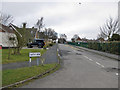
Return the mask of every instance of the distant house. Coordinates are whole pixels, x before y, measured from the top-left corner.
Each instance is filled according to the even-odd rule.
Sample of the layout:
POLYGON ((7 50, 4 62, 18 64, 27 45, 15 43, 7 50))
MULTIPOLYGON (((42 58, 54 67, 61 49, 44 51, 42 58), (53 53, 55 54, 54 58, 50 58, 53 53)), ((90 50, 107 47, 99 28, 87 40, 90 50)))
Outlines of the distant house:
POLYGON ((72 42, 81 42, 81 38, 79 36, 77 37, 78 36, 74 37, 72 39, 71 38, 72 42))
POLYGON ((77 39, 76 37, 76 42, 80 42, 81 40, 81 38, 79 36, 77 39))
POLYGON ((104 38, 101 37, 96 40, 99 42, 104 42, 105 41, 104 38))
POLYGON ((0 24, 0 45, 3 47, 15 47, 16 46, 15 42, 17 42, 16 37, 15 33, 14 35, 14 30, 9 27, 2 24, 0 24), (11 40, 14 38, 14 41, 11 40))

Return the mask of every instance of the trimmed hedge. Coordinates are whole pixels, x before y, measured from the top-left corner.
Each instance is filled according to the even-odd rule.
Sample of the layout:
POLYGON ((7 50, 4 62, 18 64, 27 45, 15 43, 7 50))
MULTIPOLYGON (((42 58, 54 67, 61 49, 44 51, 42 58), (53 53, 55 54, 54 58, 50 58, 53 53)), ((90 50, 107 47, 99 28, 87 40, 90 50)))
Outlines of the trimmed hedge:
POLYGON ((92 49, 105 52, 111 53, 115 54, 120 55, 120 42, 108 42, 104 43, 92 42, 87 42, 89 43, 85 42, 68 42, 68 44, 73 45, 79 46, 92 49))

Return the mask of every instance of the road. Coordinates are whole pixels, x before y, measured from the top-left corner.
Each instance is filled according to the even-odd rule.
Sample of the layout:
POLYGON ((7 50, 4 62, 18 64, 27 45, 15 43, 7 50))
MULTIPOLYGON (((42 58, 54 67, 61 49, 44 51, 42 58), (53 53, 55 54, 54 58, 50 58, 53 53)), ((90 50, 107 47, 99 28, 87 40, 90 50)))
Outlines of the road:
POLYGON ((19 88, 118 88, 118 76, 117 69, 116 69, 118 66, 118 61, 116 60, 111 59, 103 56, 101 56, 97 54, 82 50, 83 49, 77 49, 73 47, 66 45, 60 44, 59 46, 60 56, 61 54, 62 65, 60 69, 54 73, 44 78, 35 80, 32 82, 28 83, 28 84, 21 87, 19 88))

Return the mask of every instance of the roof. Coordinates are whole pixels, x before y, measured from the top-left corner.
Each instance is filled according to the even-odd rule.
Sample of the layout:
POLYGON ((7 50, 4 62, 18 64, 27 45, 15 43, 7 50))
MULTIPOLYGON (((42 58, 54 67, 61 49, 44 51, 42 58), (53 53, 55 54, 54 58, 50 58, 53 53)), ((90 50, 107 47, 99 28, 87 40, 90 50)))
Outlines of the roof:
POLYGON ((2 24, 0 24, 0 29, 4 31, 4 32, 13 33, 15 32, 11 29, 9 29, 11 28, 2 24))

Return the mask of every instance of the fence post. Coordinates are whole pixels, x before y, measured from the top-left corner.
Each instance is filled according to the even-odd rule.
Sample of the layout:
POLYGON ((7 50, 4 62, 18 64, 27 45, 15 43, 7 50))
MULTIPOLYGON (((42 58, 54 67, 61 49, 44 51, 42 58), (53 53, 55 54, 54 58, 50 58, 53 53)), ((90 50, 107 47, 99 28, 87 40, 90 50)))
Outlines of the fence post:
POLYGON ((31 68, 31 56, 29 59, 29 65, 31 68))

